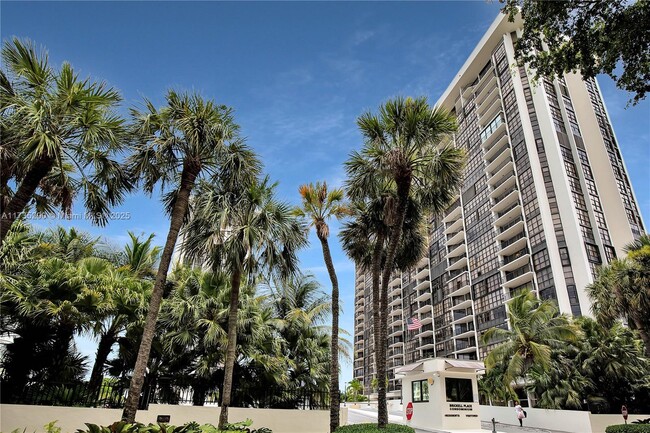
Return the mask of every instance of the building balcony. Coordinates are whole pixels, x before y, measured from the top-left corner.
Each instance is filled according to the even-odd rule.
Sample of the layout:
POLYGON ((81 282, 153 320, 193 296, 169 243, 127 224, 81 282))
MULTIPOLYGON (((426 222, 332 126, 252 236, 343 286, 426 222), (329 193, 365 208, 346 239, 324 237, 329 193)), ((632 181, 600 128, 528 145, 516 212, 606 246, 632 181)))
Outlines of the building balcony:
POLYGON ((447 259, 454 257, 456 257, 462 254, 466 253, 466 244, 463 242, 459 242, 461 243, 450 245, 448 245, 447 250, 448 248, 448 253, 446 256, 447 259))
POLYGON ((511 154, 509 145, 506 139, 505 144, 500 145, 498 148, 495 146, 493 147, 497 149, 491 158, 485 158, 486 164, 485 171, 489 173, 494 172, 497 167, 506 159, 511 158, 511 154))
POLYGON ((399 316, 394 316, 393 315, 392 320, 388 320, 390 326, 402 326, 403 324, 403 319, 401 315, 399 316))
POLYGON ((521 217, 522 213, 521 214, 522 209, 521 205, 519 201, 517 201, 507 208, 496 214, 496 219, 493 225, 500 226, 505 225, 511 221, 516 218, 521 217))
POLYGON ((424 289, 429 289, 430 287, 430 278, 428 274, 427 276, 421 279, 418 279, 415 288, 416 292, 424 289))
POLYGON ((452 324, 456 325, 459 324, 471 322, 473 321, 473 311, 470 307, 465 310, 452 311, 452 324))
POLYGON ((467 338, 475 336, 475 330, 473 321, 470 322, 454 326, 454 334, 453 338, 457 339, 460 338, 467 338))
POLYGON ((492 213, 498 214, 509 208, 509 207, 519 199, 519 194, 517 190, 510 190, 512 191, 507 191, 502 194, 494 199, 494 204, 491 209, 492 213))
POLYGON ((520 250, 508 255, 503 257, 501 261, 502 266, 498 269, 504 272, 508 272, 521 267, 529 263, 530 255, 527 247, 525 247, 520 250))
POLYGON ((403 310, 402 311, 402 307, 398 305, 390 309, 389 314, 389 316, 401 315, 403 310))
POLYGON ((432 302, 431 301, 430 296, 428 300, 420 301, 418 304, 418 308, 413 312, 416 313, 422 313, 431 311, 432 302))
POLYGON ((500 143, 504 136, 507 139, 505 123, 502 122, 491 131, 489 131, 483 136, 485 137, 482 142, 481 146, 487 153, 495 144, 500 143))
POLYGON ((454 233, 447 235, 447 243, 450 244, 456 244, 462 241, 464 241, 464 233, 463 229, 460 229, 460 230, 454 233))
POLYGON ((503 288, 511 288, 519 286, 524 284, 533 280, 534 274, 529 264, 527 264, 521 268, 511 271, 505 273, 505 281, 503 284, 503 288))
POLYGON ((519 216, 520 217, 516 218, 501 226, 497 230, 498 234, 495 238, 498 242, 506 240, 523 231, 524 226, 523 217, 519 216))
POLYGON ((475 100, 476 104, 481 105, 485 103, 492 92, 497 88, 497 83, 496 76, 493 72, 483 77, 481 81, 477 85, 475 92, 475 100))
POLYGON ((484 150, 484 160, 489 162, 494 157, 499 154, 503 153, 510 154, 510 152, 506 152, 505 149, 510 147, 508 137, 506 133, 501 133, 495 141, 486 142, 488 146, 483 146, 484 150))
POLYGON ((501 101, 500 94, 499 90, 495 87, 492 91, 489 92, 481 103, 477 108, 478 122, 480 126, 484 126, 488 124, 491 120, 498 112, 502 110, 502 106, 501 101))
POLYGON ((469 279, 469 275, 467 272, 463 272, 463 273, 457 276, 448 282, 448 289, 452 291, 449 296, 453 297, 463 295, 470 292, 470 288, 469 279))
POLYGON ((430 312, 427 312, 421 313, 419 318, 420 322, 424 325, 425 324, 431 323, 433 320, 432 316, 432 312, 428 311, 430 312))
POLYGON ((389 297, 389 301, 388 306, 390 307, 395 306, 401 304, 402 300, 401 296, 394 296, 390 298, 389 297))
POLYGON ((447 268, 448 271, 452 271, 461 269, 465 269, 467 266, 467 258, 465 254, 458 257, 453 258, 449 260, 449 264, 447 268))
POLYGON ((501 182, 497 183, 493 188, 489 195, 490 199, 495 199, 501 196, 505 193, 517 190, 516 179, 514 172, 509 176, 503 178, 501 182))
POLYGON ((403 330, 403 328, 401 327, 394 327, 390 329, 389 328, 389 332, 388 336, 391 337, 397 336, 402 334, 403 330))
POLYGON ((462 217, 462 211, 459 202, 458 203, 457 201, 458 205, 452 205, 452 209, 448 211, 449 213, 447 214, 443 220, 443 223, 448 223, 454 221, 462 217))
POLYGON ((444 233, 446 235, 457 232, 458 230, 462 229, 463 225, 463 219, 459 219, 447 225, 446 226, 444 233))
POLYGON ((419 302, 427 300, 432 298, 431 291, 429 290, 423 290, 415 299, 415 301, 419 302))
POLYGON ((364 309, 364 305, 362 304, 358 304, 355 309, 355 313, 363 313, 364 309))
POLYGON ((464 309, 466 309, 471 306, 472 298, 471 300, 471 295, 468 293, 463 295, 454 297, 452 299, 452 303, 451 310, 464 309))
POLYGON ((429 267, 428 260, 427 258, 427 263, 424 265, 416 269, 416 273, 415 278, 417 279, 421 279, 429 274, 429 267))
POLYGON ((526 238, 524 232, 520 232, 520 233, 507 240, 500 242, 500 246, 499 255, 504 256, 508 256, 526 247, 527 243, 526 238))
POLYGON ((509 156, 508 159, 504 160, 500 165, 496 167, 494 171, 488 173, 488 177, 487 184, 496 189, 499 186, 504 182, 514 173, 514 164, 509 156))
POLYGON ((396 284, 398 285, 389 286, 388 289, 388 296, 391 297, 397 296, 401 295, 401 289, 402 291, 401 284, 396 284))

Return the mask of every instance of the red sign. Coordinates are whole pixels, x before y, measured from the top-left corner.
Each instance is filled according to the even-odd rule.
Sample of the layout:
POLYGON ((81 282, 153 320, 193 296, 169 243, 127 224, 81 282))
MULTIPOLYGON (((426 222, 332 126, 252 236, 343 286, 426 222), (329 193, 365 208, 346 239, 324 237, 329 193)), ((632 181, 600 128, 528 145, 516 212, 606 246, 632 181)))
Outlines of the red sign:
POLYGON ((412 402, 409 402, 406 407, 406 419, 410 421, 413 415, 413 406, 412 402))
POLYGON ((628 411, 625 405, 623 405, 621 411, 623 417, 625 421, 628 419, 628 411))

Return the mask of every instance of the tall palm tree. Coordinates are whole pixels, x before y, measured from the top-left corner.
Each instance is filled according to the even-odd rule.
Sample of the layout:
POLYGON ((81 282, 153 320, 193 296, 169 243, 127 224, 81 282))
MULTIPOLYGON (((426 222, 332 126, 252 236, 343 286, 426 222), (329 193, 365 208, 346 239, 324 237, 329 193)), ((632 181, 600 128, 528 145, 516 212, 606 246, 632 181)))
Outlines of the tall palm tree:
POLYGON ((340 423, 339 418, 340 407, 338 342, 339 328, 339 293, 338 280, 331 256, 328 240, 330 229, 327 222, 332 217, 340 219, 349 213, 343 201, 344 194, 342 189, 335 189, 328 191, 326 182, 314 184, 306 184, 299 187, 302 202, 300 207, 296 209, 296 215, 309 219, 309 225, 316 229, 316 234, 321 244, 324 259, 332 286, 331 298, 332 306, 332 324, 330 396, 330 432, 333 433, 338 427, 340 423))
POLYGON ((205 100, 197 94, 182 94, 170 90, 166 96, 167 106, 156 109, 151 102, 145 101, 144 111, 132 110, 134 121, 133 128, 138 141, 134 151, 128 160, 130 175, 143 185, 144 190, 150 195, 159 184, 163 192, 167 211, 170 218, 170 227, 159 264, 136 363, 127 400, 121 418, 129 423, 134 421, 148 360, 167 275, 179 232, 188 215, 191 194, 198 179, 206 175, 212 175, 223 167, 223 161, 232 146, 236 146, 238 127, 235 123, 231 109, 205 100))
POLYGON ((524 377, 529 369, 534 366, 543 370, 549 369, 551 365, 551 355, 553 349, 558 349, 577 342, 582 334, 579 327, 569 321, 566 315, 560 315, 557 307, 552 300, 539 300, 533 291, 526 291, 512 298, 507 304, 509 329, 495 327, 487 330, 482 337, 484 344, 490 344, 501 341, 488 355, 484 361, 488 370, 501 362, 507 365, 504 375, 504 382, 508 384, 514 380, 524 377))
POLYGON ((284 276, 294 274, 297 270, 297 249, 305 245, 304 227, 292 214, 290 206, 276 200, 274 191, 276 184, 270 185, 268 178, 261 181, 250 179, 248 183, 228 182, 238 173, 224 172, 220 181, 212 183, 202 183, 193 206, 192 217, 184 233, 183 249, 188 259, 204 263, 216 270, 223 270, 229 273, 231 286, 228 325, 228 342, 226 354, 223 390, 219 427, 223 428, 228 420, 228 409, 231 403, 232 384, 237 344, 237 321, 242 281, 251 281, 268 272, 277 272, 284 276))
MULTIPOLYGON (((382 104, 377 115, 369 112, 365 113, 358 118, 357 123, 365 140, 362 152, 353 152, 346 164, 348 176, 347 188, 348 194, 353 200, 362 200, 366 197, 378 197, 377 178, 394 184, 395 203, 386 209, 386 221, 390 226, 389 240, 386 255, 387 266, 382 269, 381 284, 381 296, 386 291, 400 241, 409 200, 413 198, 425 211, 440 212, 445 209, 457 193, 462 178, 465 156, 462 149, 440 143, 457 129, 454 115, 441 107, 430 107, 425 97, 415 99, 399 97, 382 104)), ((385 428, 388 420, 385 383, 380 379, 378 389, 378 428, 385 428)), ((386 344, 379 344, 376 351, 378 378, 386 375, 386 344)), ((377 341, 386 342, 386 323, 382 323, 377 341)))
POLYGON ((626 319, 630 327, 638 331, 639 335, 644 342, 646 356, 650 357, 650 303, 650 235, 646 234, 626 247, 627 257, 614 260, 608 265, 600 268, 595 281, 587 287, 587 291, 592 301, 592 310, 596 318, 605 326, 611 327, 614 321, 620 318, 626 319))
POLYGON ((0 223, 0 242, 3 242, 11 226, 28 205, 35 202, 38 210, 51 211, 58 207, 68 214, 76 196, 82 193, 87 214, 94 223, 104 225, 108 220, 110 208, 123 200, 125 191, 132 186, 122 167, 114 158, 123 148, 128 139, 123 119, 113 113, 121 99, 118 91, 104 83, 80 78, 67 62, 57 71, 48 64, 47 52, 39 52, 31 42, 15 38, 5 43, 2 52, 2 62, 8 70, 0 72, 0 116, 3 142, 0 146, 0 188, 2 212, 0 223), (15 192, 10 186, 10 180, 16 184, 15 192))

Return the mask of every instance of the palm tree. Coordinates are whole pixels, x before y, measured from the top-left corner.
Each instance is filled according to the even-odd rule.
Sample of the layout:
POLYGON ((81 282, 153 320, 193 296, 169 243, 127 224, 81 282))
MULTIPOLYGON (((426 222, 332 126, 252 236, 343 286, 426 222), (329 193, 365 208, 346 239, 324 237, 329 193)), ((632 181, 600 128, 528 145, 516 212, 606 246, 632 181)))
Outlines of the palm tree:
POLYGON ((268 178, 260 181, 250 177, 248 184, 228 181, 236 176, 240 177, 247 172, 239 169, 237 172, 223 172, 220 180, 211 184, 202 183, 193 206, 192 218, 184 232, 183 250, 189 260, 204 263, 216 270, 224 270, 230 274, 230 299, 228 325, 228 342, 226 354, 223 390, 219 427, 223 428, 228 420, 228 409, 231 403, 232 384, 237 344, 237 322, 241 281, 253 281, 266 272, 276 272, 286 277, 297 272, 297 249, 305 245, 304 226, 292 215, 291 207, 276 200, 274 192, 276 184, 270 185, 268 178))
POLYGON ((276 287, 272 288, 269 298, 273 314, 276 318, 277 333, 282 343, 282 353, 288 364, 290 388, 311 391, 319 391, 328 385, 330 377, 328 373, 328 367, 331 363, 330 348, 331 341, 326 328, 323 324, 326 316, 331 310, 331 303, 323 293, 319 284, 313 277, 300 274, 282 282, 276 287))
POLYGON ((238 127, 235 123, 231 109, 205 100, 198 95, 180 94, 171 89, 166 96, 167 106, 157 110, 150 101, 145 101, 144 111, 132 110, 134 121, 133 128, 138 139, 134 153, 129 157, 128 164, 132 178, 142 182, 145 191, 151 194, 158 184, 163 191, 167 211, 170 216, 170 227, 159 264, 136 363, 134 369, 128 396, 121 419, 130 422, 134 421, 148 360, 167 275, 179 232, 188 215, 191 192, 200 176, 211 175, 223 168, 223 161, 231 146, 236 145, 238 127))
POLYGON ((650 235, 646 234, 626 247, 627 257, 622 259, 615 259, 610 264, 599 269, 596 280, 591 285, 587 286, 587 291, 592 301, 592 310, 597 320, 607 327, 611 327, 616 319, 622 318, 626 319, 630 327, 638 331, 639 335, 644 342, 646 356, 650 357, 650 306, 650 235))
MULTIPOLYGON (((444 108, 430 107, 425 97, 415 99, 399 97, 388 101, 380 107, 378 115, 367 112, 358 118, 357 123, 366 141, 361 152, 353 152, 346 166, 348 177, 347 188, 349 196, 354 200, 362 200, 366 197, 376 197, 380 196, 377 186, 383 184, 376 179, 382 179, 393 184, 395 193, 395 202, 386 209, 386 221, 390 227, 388 247, 386 253, 386 263, 381 276, 381 296, 386 291, 400 241, 409 200, 413 198, 426 211, 437 213, 445 209, 457 193, 461 181, 464 164, 464 153, 461 149, 448 145, 442 145, 441 141, 456 130, 455 117, 444 108)), ((384 429, 388 419, 385 384, 381 380, 378 388, 378 427, 384 429)), ((384 377, 386 372, 386 344, 377 346, 376 356, 378 377, 384 377)), ((386 323, 382 323, 376 341, 386 341, 386 323)))
POLYGON ((318 182, 314 185, 310 183, 299 187, 299 191, 302 201, 301 207, 296 208, 296 214, 301 217, 309 219, 309 225, 315 227, 317 236, 320 241, 326 266, 332 286, 332 292, 331 296, 332 308, 331 374, 330 385, 330 432, 333 433, 339 426, 339 415, 340 409, 338 352, 339 318, 339 295, 338 280, 331 256, 328 240, 330 231, 327 221, 333 217, 339 219, 348 214, 347 208, 343 203, 344 194, 342 189, 336 189, 329 191, 325 182, 318 182))
POLYGON ((57 72, 49 65, 46 51, 38 53, 33 43, 15 38, 4 43, 1 57, 7 71, 0 71, 0 114, 3 142, 0 146, 0 188, 2 211, 0 223, 0 242, 3 242, 11 226, 28 205, 34 202, 39 210, 52 212, 57 206, 69 214, 76 195, 82 193, 87 214, 93 222, 102 225, 106 224, 111 208, 123 200, 125 191, 132 186, 122 167, 114 158, 123 148, 127 138, 123 120, 113 112, 121 99, 118 91, 101 82, 80 78, 67 62, 57 72), (17 186, 14 192, 10 186, 11 180, 17 186))
POLYGON ((566 315, 560 315, 557 307, 552 300, 539 300, 533 291, 528 291, 513 297, 507 304, 509 329, 495 327, 487 330, 481 337, 485 345, 501 341, 502 343, 491 350, 485 360, 486 367, 490 369, 502 362, 507 365, 504 375, 504 381, 507 385, 514 380, 525 377, 528 370, 535 366, 543 370, 550 369, 552 350, 564 347, 568 344, 576 343, 582 334, 579 327, 569 321, 566 315))
POLYGON ((106 266, 89 268, 81 266, 81 271, 85 278, 93 281, 105 295, 105 305, 100 314, 94 321, 92 328, 92 333, 99 337, 99 341, 94 364, 89 383, 89 388, 95 392, 99 391, 102 381, 104 369, 110 353, 120 334, 126 331, 127 327, 144 315, 146 311, 151 285, 149 278, 154 275, 154 266, 160 255, 160 247, 151 245, 154 237, 153 233, 144 241, 129 231, 130 243, 125 245, 122 257, 124 261, 116 264, 120 267, 115 269, 114 264, 106 262, 106 266))
POLYGON ((353 379, 348 385, 348 389, 345 391, 347 392, 349 396, 348 400, 351 401, 358 401, 359 396, 363 393, 363 384, 357 379, 353 379))

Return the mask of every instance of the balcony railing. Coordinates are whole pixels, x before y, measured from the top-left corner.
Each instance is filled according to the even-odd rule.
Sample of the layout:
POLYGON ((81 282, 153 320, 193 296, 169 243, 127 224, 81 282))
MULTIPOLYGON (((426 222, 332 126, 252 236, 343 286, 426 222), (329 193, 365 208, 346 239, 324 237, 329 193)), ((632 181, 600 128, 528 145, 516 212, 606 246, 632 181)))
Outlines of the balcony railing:
POLYGON ((510 255, 506 256, 502 259, 502 265, 505 265, 514 261, 529 253, 528 249, 529 248, 525 247, 520 250, 510 255))
POLYGON ((462 296, 453 297, 452 303, 454 306, 460 304, 469 300, 471 300, 471 296, 469 293, 462 296))
POLYGON ((513 244, 521 239, 525 237, 525 234, 526 233, 522 232, 505 241, 501 241, 500 246, 501 244, 501 249, 503 249, 513 244))
POLYGON ((514 271, 506 272, 505 277, 506 281, 509 281, 513 279, 523 275, 531 271, 530 264, 529 266, 528 264, 523 267, 515 270, 514 271))
POLYGON ((497 218, 499 218, 505 215, 509 212, 516 207, 520 205, 519 199, 515 202, 504 210, 498 213, 497 214, 497 218))
POLYGON ((506 224, 500 227, 499 232, 499 233, 503 233, 504 232, 518 223, 523 221, 523 217, 521 216, 519 216, 506 224))
POLYGON ((473 331, 475 330, 473 321, 468 323, 454 326, 454 331, 455 335, 459 335, 464 333, 466 332, 473 331))
MULTIPOLYGON (((469 277, 468 273, 464 270, 459 270, 453 278, 447 284, 448 289, 452 292, 459 289, 465 285, 469 284, 469 277)), ((454 273, 450 272, 450 276, 454 273)))

